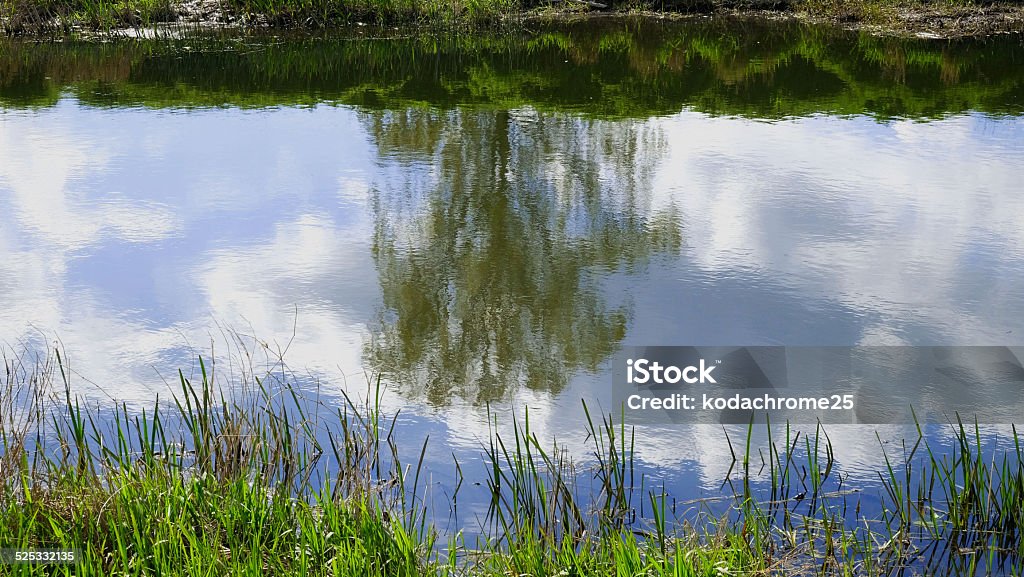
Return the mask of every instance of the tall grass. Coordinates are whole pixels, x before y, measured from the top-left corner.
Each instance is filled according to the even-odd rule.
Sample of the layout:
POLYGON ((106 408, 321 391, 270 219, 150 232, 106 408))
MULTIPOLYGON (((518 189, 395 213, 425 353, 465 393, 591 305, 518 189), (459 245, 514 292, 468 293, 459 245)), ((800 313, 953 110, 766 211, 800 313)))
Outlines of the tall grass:
POLYGON ((321 28, 334 25, 357 24, 405 24, 416 23, 469 24, 493 21, 520 11, 523 7, 521 0, 225 0, 228 10, 251 24, 265 24, 278 27, 321 28))
POLYGON ((171 22, 230 25, 235 26, 315 29, 333 26, 376 24, 415 24, 466 25, 482 23, 494 23, 503 18, 523 11, 526 7, 521 0, 1 0, 0 5, 0 25, 7 33, 20 34, 45 33, 68 33, 80 28, 109 32, 126 29, 140 29, 171 22))
POLYGON ((398 415, 383 415, 381 380, 371 382, 366 400, 348 398, 334 409, 315 390, 298 390, 282 372, 245 370, 237 387, 221 388, 218 365, 200 359, 194 379, 180 372, 173 397, 139 410, 124 405, 92 405, 72 394, 67 360, 57 354, 42 358, 7 354, 0 394, 0 547, 76 549, 76 565, 0 565, 0 574, 247 575, 656 575, 821 574, 836 575, 1021 573, 1024 478, 1019 440, 1014 428, 1011 449, 998 451, 986 445, 980 429, 956 422, 949 449, 932 448, 919 427, 917 438, 885 453, 885 465, 878 473, 878 507, 861 509, 865 489, 843 485, 830 438, 821 426, 807 432, 767 425, 767 446, 755 448, 753 423, 743 439, 726 439, 734 462, 722 485, 722 502, 682 502, 642 473, 635 460, 635 435, 619 416, 594 414, 585 405, 583 431, 592 453, 577 461, 557 441, 542 441, 531 426, 529 413, 503 436, 496 415, 481 450, 487 466, 488 512, 478 539, 439 536, 427 512, 426 445, 410 448, 417 457, 406 463, 399 458, 398 415))
MULTIPOLYGON (((30 368, 23 357, 6 359, 7 378, 0 399, 0 545, 15 548, 74 548, 79 555, 78 568, 89 574, 328 574, 417 575, 425 568, 424 559, 433 546, 433 534, 425 525, 420 509, 405 499, 417 489, 398 460, 392 422, 384 421, 375 403, 367 408, 350 400, 328 416, 338 427, 322 428, 324 404, 301 399, 294 387, 272 385, 266 378, 252 377, 248 387, 231 393, 215 390, 212 369, 201 358, 197 383, 179 373, 180 390, 169 405, 156 400, 151 409, 134 413, 124 404, 110 408, 89 408, 70 392, 67 366, 59 354, 30 368), (54 376, 64 388, 54 392, 54 376)), ((41 567, 11 566, 14 574, 29 574, 41 567)), ((71 566, 67 574, 83 574, 71 566)))
POLYGON ((120 29, 138 29, 169 22, 180 22, 204 25, 217 24, 251 28, 269 26, 284 28, 316 29, 357 24, 428 24, 446 27, 482 24, 492 25, 510 20, 547 19, 592 12, 597 8, 619 14, 733 13, 746 11, 755 16, 767 11, 802 15, 835 23, 863 23, 894 32, 930 31, 948 36, 984 35, 999 31, 1018 31, 1023 0, 946 0, 939 2, 924 0, 605 0, 599 3, 588 0, 0 0, 0 27, 12 34, 64 34, 84 28, 109 32, 120 29))
POLYGON ((159 23, 172 22, 178 20, 178 10, 172 0, 0 0, 0 26, 6 33, 65 32, 80 27, 96 30, 109 30, 117 28, 136 28, 149 27, 159 23))

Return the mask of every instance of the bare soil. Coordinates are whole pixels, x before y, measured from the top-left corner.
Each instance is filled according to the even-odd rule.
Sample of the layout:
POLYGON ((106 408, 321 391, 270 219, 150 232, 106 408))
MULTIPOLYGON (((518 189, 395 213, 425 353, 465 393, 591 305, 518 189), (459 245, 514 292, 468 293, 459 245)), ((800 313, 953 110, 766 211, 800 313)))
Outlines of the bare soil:
POLYGON ((910 36, 924 38, 947 39, 1018 33, 1024 34, 1024 4, 996 3, 970 6, 936 3, 906 2, 880 8, 866 17, 849 2, 831 9, 811 11, 779 1, 770 0, 717 0, 712 8, 695 12, 621 11, 603 11, 572 9, 539 11, 529 15, 530 19, 581 19, 628 14, 658 19, 683 19, 720 14, 726 14, 735 17, 753 17, 776 20, 797 20, 835 25, 845 29, 860 30, 882 36, 910 36))

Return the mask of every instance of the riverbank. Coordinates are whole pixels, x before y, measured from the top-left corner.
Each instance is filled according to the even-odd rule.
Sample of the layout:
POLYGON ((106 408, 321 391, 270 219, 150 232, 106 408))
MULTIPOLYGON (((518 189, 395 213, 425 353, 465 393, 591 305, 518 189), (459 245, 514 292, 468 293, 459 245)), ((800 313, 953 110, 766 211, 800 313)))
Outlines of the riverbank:
POLYGON ((652 19, 673 19, 720 15, 747 17, 796 19, 830 24, 875 34, 944 38, 955 38, 1024 31, 1024 2, 1009 0, 990 2, 959 0, 936 2, 922 0, 577 0, 301 0, 0 0, 0 21, 5 34, 49 37, 85 33, 137 35, 140 30, 154 27, 209 28, 223 27, 318 30, 343 27, 390 26, 437 29, 506 28, 515 30, 528 27, 531 22, 627 15, 652 19))
POLYGON ((380 381, 370 387, 367 399, 311 400, 284 379, 280 368, 247 380, 229 392, 215 387, 214 366, 202 362, 193 381, 182 376, 173 400, 137 412, 122 405, 94 405, 72 395, 61 358, 34 365, 14 356, 6 362, 6 382, 0 385, 0 544, 11 575, 199 575, 530 575, 888 575, 906 568, 913 574, 1019 574, 1023 557, 1024 467, 1015 430, 1009 452, 989 450, 976 429, 955 425, 953 446, 933 451, 927 441, 910 439, 887 455, 877 496, 837 479, 835 454, 827 432, 820 427, 803 434, 787 427, 761 451, 747 438, 725 443, 735 458, 718 499, 681 503, 634 472, 632 432, 613 416, 589 413, 581 428, 593 453, 586 463, 573 462, 564 448, 531 432, 528 416, 503 435, 494 427, 480 448, 487 472, 481 480, 463 478, 458 461, 455 486, 437 488, 423 467, 429 441, 412 448, 396 433, 397 417, 382 414, 380 381), (488 497, 480 510, 479 528, 461 527, 441 533, 427 504, 430 493, 442 490, 454 509, 460 501, 462 485, 484 486, 488 497), (56 564, 16 562, 33 551, 49 551, 56 564))

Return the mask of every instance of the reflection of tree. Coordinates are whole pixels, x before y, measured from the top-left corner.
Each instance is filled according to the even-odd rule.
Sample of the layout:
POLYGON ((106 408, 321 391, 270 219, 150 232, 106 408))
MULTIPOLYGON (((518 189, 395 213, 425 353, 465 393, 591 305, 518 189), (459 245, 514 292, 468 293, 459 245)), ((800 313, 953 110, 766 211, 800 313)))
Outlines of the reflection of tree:
POLYGON ((556 391, 563 387, 573 370, 595 368, 623 339, 629 314, 627 306, 608 306, 595 279, 599 273, 642 266, 652 255, 677 252, 681 242, 679 221, 673 210, 650 210, 650 176, 661 149, 657 131, 640 124, 601 122, 563 116, 542 116, 531 112, 416 111, 371 113, 367 120, 382 155, 382 173, 394 175, 375 192, 376 230, 374 249, 385 302, 379 328, 366 347, 369 363, 414 394, 425 393, 431 402, 442 404, 454 393, 480 403, 500 397, 514 385, 556 391))

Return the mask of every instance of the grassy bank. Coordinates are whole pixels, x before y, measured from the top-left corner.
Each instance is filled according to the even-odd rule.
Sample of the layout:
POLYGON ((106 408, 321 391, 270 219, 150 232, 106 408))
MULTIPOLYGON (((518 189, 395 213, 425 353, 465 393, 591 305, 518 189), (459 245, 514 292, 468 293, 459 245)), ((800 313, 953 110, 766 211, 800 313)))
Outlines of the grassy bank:
POLYGON ((337 407, 294 388, 277 372, 243 374, 243 386, 228 393, 217 388, 212 366, 202 363, 195 379, 181 378, 175 398, 139 412, 117 405, 90 407, 70 393, 65 363, 58 357, 39 362, 9 356, 0 390, 0 548, 75 550, 75 565, 0 565, 0 575, 500 575, 645 575, 890 574, 903 568, 922 574, 1020 573, 1024 556, 1020 532, 1024 518, 1024 472, 1016 433, 1009 453, 985 452, 979 432, 959 424, 951 452, 933 452, 921 438, 894 451, 879 474, 881 506, 876 516, 863 515, 856 488, 835 489, 833 448, 824 429, 770 438, 766 452, 753 449, 748 435, 723 486, 728 506, 714 514, 708 509, 683 518, 665 491, 646 487, 633 462, 633 434, 612 416, 589 415, 581 430, 593 453, 586 467, 574 464, 561 447, 543 442, 531 431, 528 418, 503 437, 495 427, 481 448, 487 465, 488 512, 479 539, 442 536, 431 526, 424 502, 429 490, 422 465, 428 446, 410 448, 419 457, 403 463, 399 458, 396 418, 381 414, 379 388, 371 387, 369 402, 347 399, 337 407), (768 471, 766 490, 758 490, 755 478, 768 471))
POLYGON ((917 34, 946 37, 979 35, 1021 30, 1024 19, 1024 4, 1019 0, 567 0, 0 0, 0 23, 7 34, 62 34, 78 30, 139 29, 167 23, 180 23, 186 25, 317 29, 358 25, 424 25, 445 28, 475 26, 526 28, 531 19, 549 19, 606 14, 639 14, 656 17, 670 17, 694 14, 737 14, 782 15, 824 21, 886 33, 917 34))

